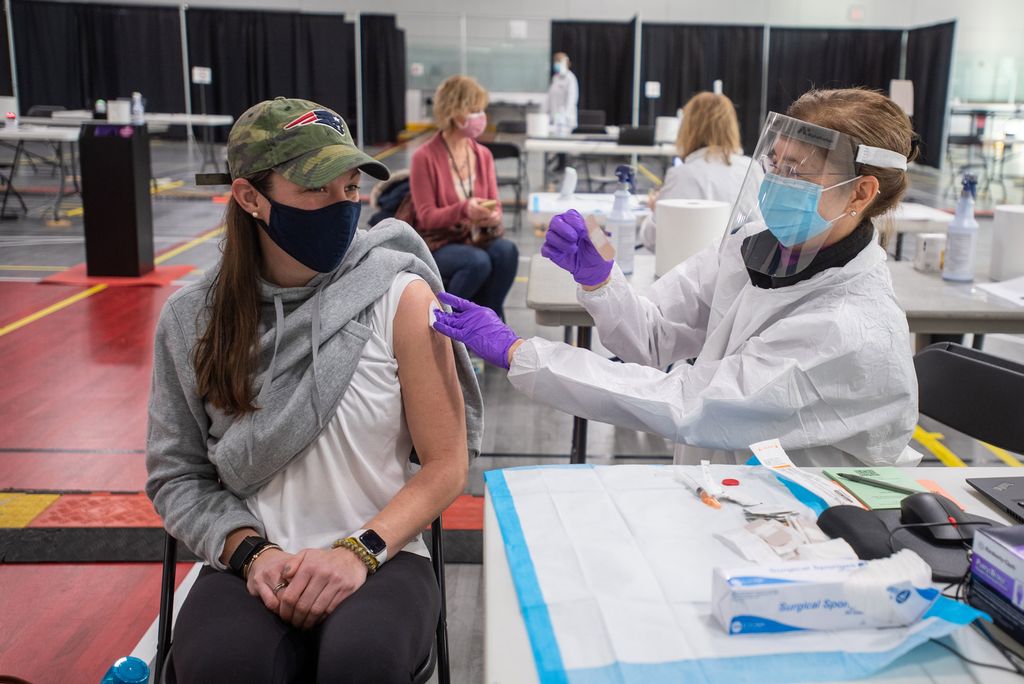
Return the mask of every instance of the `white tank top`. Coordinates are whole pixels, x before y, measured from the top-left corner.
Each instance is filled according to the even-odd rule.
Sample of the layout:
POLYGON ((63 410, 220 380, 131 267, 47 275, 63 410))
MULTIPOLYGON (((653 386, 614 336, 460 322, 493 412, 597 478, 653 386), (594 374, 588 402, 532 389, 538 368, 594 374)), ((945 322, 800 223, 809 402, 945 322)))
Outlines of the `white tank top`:
MULTIPOLYGON (((267 537, 292 554, 306 548, 329 548, 333 542, 361 528, 387 505, 419 467, 409 463, 412 441, 406 421, 393 346, 393 321, 402 295, 408 283, 422 279, 408 272, 396 276, 388 292, 374 304, 369 321, 371 333, 350 383, 334 415, 316 441, 256 493, 246 499, 247 507, 265 526, 267 537)), ((421 536, 417 535, 403 550, 430 557, 421 536)), ((392 558, 400 549, 389 549, 392 558)))

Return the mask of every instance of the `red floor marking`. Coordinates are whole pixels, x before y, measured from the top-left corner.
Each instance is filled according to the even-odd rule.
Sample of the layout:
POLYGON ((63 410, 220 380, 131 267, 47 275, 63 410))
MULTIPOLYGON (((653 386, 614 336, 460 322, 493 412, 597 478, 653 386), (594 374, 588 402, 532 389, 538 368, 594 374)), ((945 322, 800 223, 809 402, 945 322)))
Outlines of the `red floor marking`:
POLYGON ((0 326, 4 326, 26 317, 82 291, 87 288, 78 286, 66 286, 42 288, 35 283, 25 282, 0 282, 0 326))
MULTIPOLYGON (((129 450, 145 448, 146 408, 150 381, 153 333, 160 309, 175 288, 110 288, 0 339, 4 381, 0 394, 0 448, 59 448, 129 450)), ((59 291, 62 286, 48 286, 37 289, 59 291)))
POLYGON ((23 453, 25 452, 0 453, 0 488, 25 489, 107 491, 142 491, 147 477, 144 454, 23 453))
POLYGON ((82 527, 95 528, 118 527, 162 527, 162 521, 155 511, 149 499, 143 494, 69 494, 63 495, 30 522, 28 527, 82 527))
MULTIPOLYGON (((0 565, 0 673, 17 676, 37 684, 65 682, 98 682, 113 661, 131 652, 158 614, 161 566, 153 563, 123 563, 119 564, 24 564, 0 565)), ((192 564, 178 564, 177 583, 183 579, 192 564)))
POLYGON ((157 287, 170 285, 174 281, 185 276, 195 270, 195 266, 187 264, 182 264, 163 266, 157 266, 151 271, 139 277, 112 277, 88 276, 86 264, 82 263, 71 267, 66 270, 48 276, 40 282, 48 284, 69 284, 90 286, 105 283, 111 286, 142 286, 157 287))
POLYGON ((442 521, 444 530, 482 530, 483 522, 483 497, 478 497, 467 495, 460 495, 443 514, 442 521))

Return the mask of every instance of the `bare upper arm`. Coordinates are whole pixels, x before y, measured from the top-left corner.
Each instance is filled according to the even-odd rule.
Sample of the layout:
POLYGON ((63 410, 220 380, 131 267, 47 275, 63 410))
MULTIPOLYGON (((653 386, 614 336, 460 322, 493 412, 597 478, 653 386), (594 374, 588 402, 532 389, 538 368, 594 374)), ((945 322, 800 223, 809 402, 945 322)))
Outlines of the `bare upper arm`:
POLYGON ((420 279, 408 284, 403 293, 393 323, 394 336, 393 343, 407 421, 412 439, 421 462, 425 464, 434 459, 456 459, 463 464, 467 463, 467 435, 463 395, 457 374, 451 340, 430 328, 429 309, 436 300, 429 286, 420 279))

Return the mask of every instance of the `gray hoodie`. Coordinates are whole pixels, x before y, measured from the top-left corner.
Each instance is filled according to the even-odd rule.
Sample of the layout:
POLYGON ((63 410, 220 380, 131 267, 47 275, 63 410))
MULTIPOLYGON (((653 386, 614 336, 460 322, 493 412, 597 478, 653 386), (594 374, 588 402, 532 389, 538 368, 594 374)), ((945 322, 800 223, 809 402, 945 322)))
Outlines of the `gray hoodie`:
MULTIPOLYGON (((405 223, 390 218, 369 232, 358 231, 341 265, 333 273, 319 274, 304 287, 280 288, 261 280, 260 364, 254 383, 257 411, 231 417, 203 400, 197 393, 192 351, 210 316, 207 301, 216 271, 169 297, 156 328, 146 456, 148 475, 146 490, 169 533, 220 570, 224 539, 233 530, 244 527, 264 530, 244 502, 315 440, 337 409, 359 361, 370 331, 366 323, 370 307, 388 291, 397 273, 410 272, 423 278, 436 293, 443 288, 439 272, 422 239, 405 223)), ((482 397, 464 345, 455 344, 458 375, 464 394, 470 459, 479 454, 483 428, 482 397)))

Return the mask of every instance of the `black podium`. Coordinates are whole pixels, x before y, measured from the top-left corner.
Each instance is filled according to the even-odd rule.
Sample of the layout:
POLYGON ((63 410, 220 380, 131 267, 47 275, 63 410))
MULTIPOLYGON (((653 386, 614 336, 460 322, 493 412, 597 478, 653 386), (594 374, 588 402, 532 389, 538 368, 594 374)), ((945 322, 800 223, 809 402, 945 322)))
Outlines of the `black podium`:
POLYGON ((150 191, 151 168, 148 133, 145 125, 122 125, 102 123, 82 125, 79 140, 81 179, 87 272, 89 276, 139 277, 154 269, 154 257, 151 196, 150 191))

